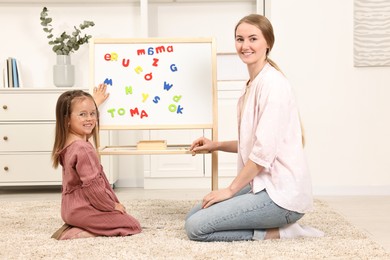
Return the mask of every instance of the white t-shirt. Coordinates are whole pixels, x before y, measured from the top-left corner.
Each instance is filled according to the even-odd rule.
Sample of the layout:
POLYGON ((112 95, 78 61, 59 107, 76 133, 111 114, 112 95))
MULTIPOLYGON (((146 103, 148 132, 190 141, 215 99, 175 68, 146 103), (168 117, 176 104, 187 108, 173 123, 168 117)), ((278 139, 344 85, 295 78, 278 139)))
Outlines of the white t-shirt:
POLYGON ((283 208, 297 212, 304 213, 312 209, 313 201, 311 182, 303 149, 299 114, 291 87, 289 83, 283 74, 267 63, 250 85, 249 92, 245 102, 245 87, 238 102, 238 173, 249 159, 259 165, 263 166, 264 170, 257 175, 251 183, 253 192, 257 193, 265 188, 273 201, 283 208))

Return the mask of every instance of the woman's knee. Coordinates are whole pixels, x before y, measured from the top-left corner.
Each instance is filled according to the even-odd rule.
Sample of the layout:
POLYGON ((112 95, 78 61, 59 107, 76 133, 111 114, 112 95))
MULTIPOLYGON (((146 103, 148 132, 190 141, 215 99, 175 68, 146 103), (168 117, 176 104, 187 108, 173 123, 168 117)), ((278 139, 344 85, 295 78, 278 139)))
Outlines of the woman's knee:
POLYGON ((205 237, 200 230, 200 227, 198 221, 196 221, 196 218, 193 218, 191 217, 187 219, 185 223, 185 229, 187 236, 190 240, 197 241, 204 241, 205 239, 205 237))
POLYGON ((187 214, 185 220, 186 220, 196 213, 201 209, 201 204, 198 204, 194 206, 187 214))

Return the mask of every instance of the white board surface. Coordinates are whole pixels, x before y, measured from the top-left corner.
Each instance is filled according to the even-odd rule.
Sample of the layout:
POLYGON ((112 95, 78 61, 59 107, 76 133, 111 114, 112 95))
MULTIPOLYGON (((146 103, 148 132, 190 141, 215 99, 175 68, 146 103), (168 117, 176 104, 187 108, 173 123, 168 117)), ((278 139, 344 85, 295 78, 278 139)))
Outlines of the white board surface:
POLYGON ((106 102, 99 107, 100 115, 100 125, 102 129, 145 129, 158 127, 163 128, 170 128, 200 125, 212 125, 216 99, 215 48, 213 39, 111 39, 94 39, 90 44, 91 87, 96 86, 100 83, 106 83, 110 96, 106 102))

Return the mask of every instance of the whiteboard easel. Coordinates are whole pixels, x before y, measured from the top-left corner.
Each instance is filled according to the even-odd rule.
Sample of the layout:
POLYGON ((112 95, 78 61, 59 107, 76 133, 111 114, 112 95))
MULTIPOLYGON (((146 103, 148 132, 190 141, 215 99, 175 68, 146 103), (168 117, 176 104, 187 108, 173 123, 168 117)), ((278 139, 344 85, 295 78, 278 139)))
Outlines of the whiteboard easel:
MULTIPOLYGON (((212 140, 217 140, 217 100, 216 77, 216 48, 214 39, 210 38, 179 39, 157 38, 149 38, 147 39, 93 39, 90 43, 90 91, 100 83, 106 83, 110 98, 99 107, 100 117, 100 130, 113 130, 128 129, 141 130, 180 129, 212 129, 212 140)), ((190 144, 169 146, 164 150, 138 150, 133 146, 101 147, 98 141, 98 151, 100 155, 149 154, 190 154, 189 148, 190 144)), ((218 161, 217 152, 212 152, 212 172, 211 185, 213 190, 218 188, 218 161)))

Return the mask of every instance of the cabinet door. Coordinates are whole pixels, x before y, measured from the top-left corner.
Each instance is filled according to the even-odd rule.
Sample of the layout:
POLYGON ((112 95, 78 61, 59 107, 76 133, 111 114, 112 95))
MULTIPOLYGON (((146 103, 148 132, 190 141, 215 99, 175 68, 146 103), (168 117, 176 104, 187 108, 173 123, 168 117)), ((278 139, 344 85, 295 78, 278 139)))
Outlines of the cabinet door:
POLYGON ((18 153, 12 154, 1 154, 0 159, 0 185, 5 186, 10 185, 49 185, 56 184, 60 185, 62 177, 61 172, 61 166, 57 169, 52 168, 51 156, 50 153, 36 153, 32 154, 18 153))
MULTIPOLYGON (((237 140, 237 136, 238 132, 237 127, 237 102, 241 91, 230 91, 218 91, 218 139, 222 141, 237 140)), ((220 177, 227 176, 237 176, 237 153, 231 153, 219 152, 218 158, 219 164, 218 162, 219 175, 220 177)))
POLYGON ((0 122, 0 152, 15 152, 40 151, 51 152, 54 143, 54 139, 55 123, 42 123, 38 124, 26 123, 1 124, 0 122))
MULTIPOLYGON (((118 156, 110 155, 102 155, 104 156, 100 156, 101 163, 103 167, 104 172, 110 184, 114 186, 118 179, 118 170, 117 163, 118 156)), ((99 135, 100 139, 100 143, 101 147, 112 145, 113 145, 114 134, 110 131, 100 131, 99 135)))
POLYGON ((58 97, 61 93, 57 91, 58 92, 38 91, 27 91, 21 90, 17 92, 19 93, 5 91, 1 92, 0 97, 0 116, 1 120, 8 121, 51 120, 55 120, 55 108, 58 97))
MULTIPOLYGON (((193 156, 189 154, 184 154, 180 155, 152 155, 144 156, 149 159, 144 161, 151 166, 145 165, 145 177, 180 177, 178 178, 187 177, 202 177, 205 175, 204 170, 204 161, 203 156, 193 156)), ((150 135, 150 139, 155 140, 166 140, 168 145, 186 144, 189 146, 197 138, 203 135, 203 130, 160 130, 156 131, 151 131, 150 135)))

